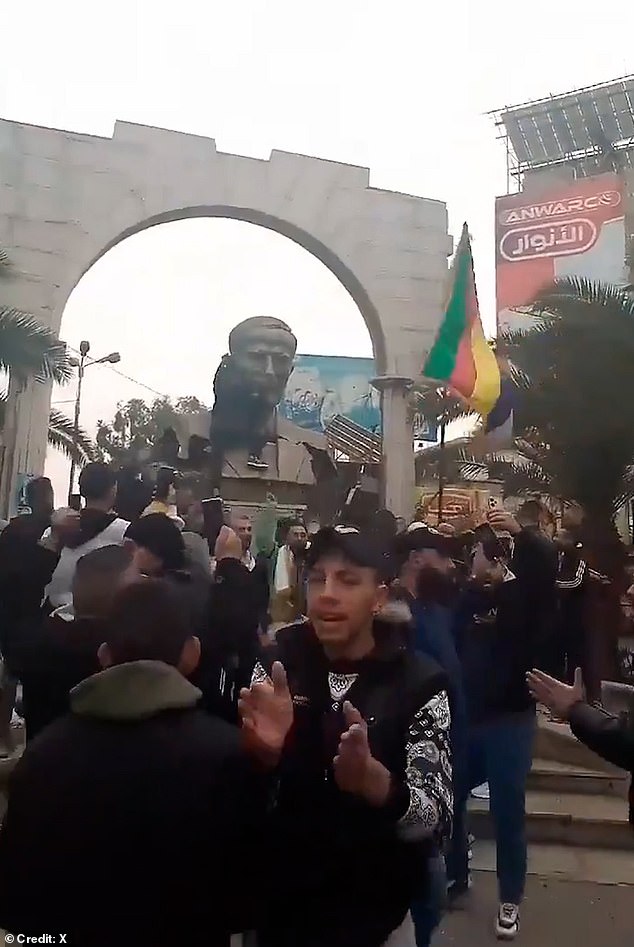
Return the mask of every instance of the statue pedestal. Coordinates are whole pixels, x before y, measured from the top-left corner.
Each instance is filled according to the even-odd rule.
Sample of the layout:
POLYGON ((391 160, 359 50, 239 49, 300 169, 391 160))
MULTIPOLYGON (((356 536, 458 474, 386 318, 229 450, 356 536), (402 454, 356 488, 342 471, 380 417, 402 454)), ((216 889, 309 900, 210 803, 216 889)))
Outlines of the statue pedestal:
MULTIPOLYGON (((267 465, 267 469, 257 469, 248 466, 248 451, 244 447, 225 451, 222 475, 221 496, 229 505, 244 503, 263 505, 268 494, 273 494, 279 504, 298 509, 311 508, 311 495, 318 483, 336 477, 336 469, 331 459, 325 435, 300 428, 283 417, 275 416, 275 426, 277 438, 275 442, 266 444, 262 452, 262 459, 267 465)), ((186 446, 191 436, 208 437, 210 425, 210 412, 202 412, 197 415, 183 415, 177 431, 180 443, 186 446)), ((203 469, 186 473, 188 461, 184 460, 183 469, 186 478, 203 498, 211 495, 209 473, 203 469)))

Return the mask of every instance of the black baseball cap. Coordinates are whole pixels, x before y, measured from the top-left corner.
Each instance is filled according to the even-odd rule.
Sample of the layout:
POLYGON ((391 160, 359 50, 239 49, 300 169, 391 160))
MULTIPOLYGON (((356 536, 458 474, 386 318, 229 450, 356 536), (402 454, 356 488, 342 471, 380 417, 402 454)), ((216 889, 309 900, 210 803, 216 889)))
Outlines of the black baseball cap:
POLYGON ((390 560, 390 551, 382 548, 374 536, 363 532, 352 526, 337 525, 322 528, 313 536, 306 552, 305 563, 310 568, 314 567, 318 561, 328 555, 339 554, 354 565, 375 570, 384 579, 389 572, 390 560))
POLYGON ((397 551, 406 557, 409 553, 430 549, 435 549, 442 555, 449 557, 453 556, 456 545, 454 537, 443 534, 424 523, 415 522, 410 525, 407 530, 398 536, 396 542, 397 551))
POLYGON ((180 530, 173 520, 163 513, 154 513, 143 516, 128 527, 124 538, 132 541, 138 546, 146 549, 162 561, 165 570, 182 570, 186 563, 186 558, 184 541, 180 530))

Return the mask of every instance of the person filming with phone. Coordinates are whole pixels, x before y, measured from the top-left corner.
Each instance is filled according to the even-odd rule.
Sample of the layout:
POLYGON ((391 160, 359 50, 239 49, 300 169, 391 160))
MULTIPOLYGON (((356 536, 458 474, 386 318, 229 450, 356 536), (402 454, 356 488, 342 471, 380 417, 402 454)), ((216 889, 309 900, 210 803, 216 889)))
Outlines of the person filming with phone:
MULTIPOLYGON (((456 625, 457 645, 463 671, 468 721, 467 781, 455 805, 464 804, 470 789, 488 780, 491 812, 496 832, 499 909, 494 925, 499 939, 514 939, 519 929, 519 907, 523 895, 526 869, 525 798, 527 776, 531 768, 536 706, 526 685, 525 673, 538 663, 548 644, 555 618, 557 557, 555 547, 546 534, 521 509, 516 517, 497 507, 490 509, 485 522, 475 530, 469 579, 456 625)), ((469 882, 466 838, 453 880, 467 889, 469 882)))

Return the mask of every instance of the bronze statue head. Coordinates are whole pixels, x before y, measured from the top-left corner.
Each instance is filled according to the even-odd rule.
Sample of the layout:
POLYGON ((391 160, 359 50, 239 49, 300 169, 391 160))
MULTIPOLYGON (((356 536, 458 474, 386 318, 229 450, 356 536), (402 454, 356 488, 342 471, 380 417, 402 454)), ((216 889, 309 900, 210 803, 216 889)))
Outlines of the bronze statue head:
POLYGON ((265 316, 260 316, 247 319, 235 326, 229 336, 229 350, 233 368, 242 375, 256 393, 273 407, 277 405, 282 398, 292 367, 297 345, 297 339, 287 324, 276 318, 265 316))

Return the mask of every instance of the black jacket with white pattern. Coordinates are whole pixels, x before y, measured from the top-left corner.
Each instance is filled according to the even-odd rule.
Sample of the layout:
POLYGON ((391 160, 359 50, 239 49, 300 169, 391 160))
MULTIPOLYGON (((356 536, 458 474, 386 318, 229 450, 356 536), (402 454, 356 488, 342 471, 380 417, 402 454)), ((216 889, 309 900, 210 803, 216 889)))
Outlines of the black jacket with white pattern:
POLYGON ((445 673, 432 661, 407 652, 400 629, 380 622, 375 623, 376 650, 362 661, 330 664, 309 622, 283 629, 253 676, 264 675, 276 658, 285 665, 296 714, 280 766, 278 794, 272 817, 272 846, 275 863, 267 874, 272 883, 269 895, 270 915, 263 943, 326 947, 379 947, 402 921, 412 901, 425 883, 425 856, 450 830, 452 803, 449 731, 450 720, 445 673), (336 787, 332 762, 345 726, 343 700, 350 700, 367 722, 371 753, 393 774, 393 790, 387 804, 379 810, 336 787), (307 922, 313 933, 306 934, 307 922))

